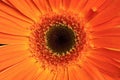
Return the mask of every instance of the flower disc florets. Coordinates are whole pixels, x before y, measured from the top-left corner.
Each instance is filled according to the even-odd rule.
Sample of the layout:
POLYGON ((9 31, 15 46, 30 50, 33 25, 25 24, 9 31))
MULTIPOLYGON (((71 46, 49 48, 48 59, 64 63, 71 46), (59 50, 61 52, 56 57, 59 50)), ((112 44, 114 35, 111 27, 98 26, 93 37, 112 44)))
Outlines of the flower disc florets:
POLYGON ((58 13, 60 14, 55 13, 50 13, 45 15, 41 17, 40 16, 40 21, 32 27, 31 31, 32 31, 30 39, 30 42, 31 50, 33 54, 37 59, 37 61, 41 62, 44 65, 59 65, 59 66, 68 64, 76 59, 81 55, 81 51, 82 51, 86 42, 86 35, 84 31, 84 28, 82 24, 82 19, 81 21, 79 17, 74 14, 68 13, 58 13))

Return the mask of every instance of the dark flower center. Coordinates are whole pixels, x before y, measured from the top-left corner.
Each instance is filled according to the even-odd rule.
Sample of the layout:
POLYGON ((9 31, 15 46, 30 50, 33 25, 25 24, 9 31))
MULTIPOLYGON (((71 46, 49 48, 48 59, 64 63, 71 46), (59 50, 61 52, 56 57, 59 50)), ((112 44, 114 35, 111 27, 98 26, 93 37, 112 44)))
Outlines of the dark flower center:
POLYGON ((75 36, 74 31, 65 25, 63 24, 55 24, 57 25, 53 25, 49 30, 46 35, 47 39, 47 44, 50 49, 54 52, 61 55, 61 54, 65 53, 71 49, 72 49, 72 48, 75 44, 75 36))

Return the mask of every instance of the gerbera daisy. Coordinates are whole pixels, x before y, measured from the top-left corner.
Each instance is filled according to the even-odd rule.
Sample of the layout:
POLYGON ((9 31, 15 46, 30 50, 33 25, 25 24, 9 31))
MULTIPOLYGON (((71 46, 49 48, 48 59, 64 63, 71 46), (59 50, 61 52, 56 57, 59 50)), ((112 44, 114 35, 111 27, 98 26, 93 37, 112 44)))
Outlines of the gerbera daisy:
POLYGON ((0 0, 0 80, 120 80, 120 0, 0 0))

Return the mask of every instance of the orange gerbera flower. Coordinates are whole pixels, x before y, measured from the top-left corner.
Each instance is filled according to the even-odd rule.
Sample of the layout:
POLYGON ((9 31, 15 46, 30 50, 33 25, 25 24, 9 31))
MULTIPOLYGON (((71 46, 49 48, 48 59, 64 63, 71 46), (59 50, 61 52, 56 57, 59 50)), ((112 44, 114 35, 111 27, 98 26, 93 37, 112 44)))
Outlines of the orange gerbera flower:
POLYGON ((0 0, 0 58, 0 80, 120 80, 120 0, 0 0))

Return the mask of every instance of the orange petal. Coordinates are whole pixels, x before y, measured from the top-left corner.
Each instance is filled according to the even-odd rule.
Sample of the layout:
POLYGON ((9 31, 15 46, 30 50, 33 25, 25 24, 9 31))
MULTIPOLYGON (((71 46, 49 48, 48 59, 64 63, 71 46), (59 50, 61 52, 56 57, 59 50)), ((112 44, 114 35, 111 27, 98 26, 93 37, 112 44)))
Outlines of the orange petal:
POLYGON ((62 3, 63 8, 64 10, 68 10, 70 7, 71 0, 63 0, 62 3))
POLYGON ((102 60, 102 57, 105 57, 109 59, 110 57, 111 59, 112 60, 116 60, 114 59, 119 60, 120 60, 120 51, 114 50, 113 48, 113 51, 111 47, 111 49, 107 48, 109 49, 105 48, 97 48, 99 49, 95 49, 91 51, 90 55, 94 55, 92 56, 96 55, 100 55, 99 56, 102 60))
MULTIPOLYGON (((55 79, 55 75, 52 71, 48 77, 49 80, 54 80, 55 79)), ((56 80, 57 80, 57 79, 56 78, 56 80)))
POLYGON ((3 33, 0 32, 0 43, 5 44, 28 44, 29 40, 28 37, 24 36, 13 35, 9 34, 3 33))
POLYGON ((44 14, 51 11, 52 10, 50 5, 48 1, 49 0, 33 0, 33 1, 37 7, 38 7, 42 14, 44 14))
POLYGON ((50 5, 54 13, 55 12, 59 12, 62 8, 62 0, 49 0, 50 5))
POLYGON ((21 67, 22 69, 18 72, 16 71, 16 74, 14 74, 13 76, 11 76, 10 80, 14 80, 15 78, 17 78, 17 80, 31 80, 31 79, 28 79, 30 77, 32 78, 33 76, 30 76, 31 74, 33 74, 34 71, 37 72, 37 71, 40 67, 37 66, 37 63, 34 62, 31 62, 30 58, 28 62, 26 62, 26 64, 25 64, 26 66, 23 68, 23 67, 21 67), (27 65, 26 64, 27 64, 27 65), (37 70, 36 69, 37 69, 37 70), (35 70, 36 70, 36 71, 35 70), (22 75, 21 75, 22 74, 22 75))
MULTIPOLYGON (((0 6, 0 11, 5 13, 5 14, 15 17, 13 18, 18 18, 18 19, 32 23, 34 22, 30 20, 32 19, 30 19, 24 15, 19 12, 19 11, 14 8, 9 6, 9 5, 6 4, 1 1, 0 0, 0 4, 1 8, 0 6)), ((2 16, 2 15, 1 14, 1 16, 2 16)), ((5 16, 4 15, 4 17, 5 17, 5 16)))
POLYGON ((120 16, 118 17, 116 17, 111 19, 107 21, 96 25, 92 25, 90 29, 89 27, 90 31, 95 32, 109 29, 120 29, 119 24, 120 26, 120 16))
POLYGON ((9 60, 9 59, 5 61, 1 62, 0 67, 0 72, 4 72, 5 71, 11 67, 17 64, 26 58, 28 56, 23 55, 18 57, 17 57, 9 60))
POLYGON ((40 18, 38 17, 41 16, 41 13, 37 6, 34 4, 33 0, 26 0, 25 2, 29 5, 30 9, 34 12, 34 15, 36 15, 36 18, 40 18))
MULTIPOLYGON (((106 3, 104 2, 108 0, 93 0, 95 1, 91 0, 87 0, 85 6, 84 6, 82 11, 86 14, 90 9, 94 9, 92 10, 97 9, 101 6, 103 6, 101 5, 106 3)), ((108 1, 110 2, 111 0, 108 1)))
MULTIPOLYGON (((114 17, 116 17, 120 15, 120 8, 119 5, 120 5, 120 0, 112 0, 112 3, 109 3, 109 6, 107 7, 98 13, 93 19, 90 20, 90 22, 89 22, 92 26, 95 26, 95 25, 101 24, 103 23, 106 22, 114 18, 114 17), (112 12, 111 12, 112 11, 112 12)), ((104 5, 104 4, 103 4, 104 5)), ((102 7, 102 6, 101 6, 102 7)), ((104 6, 103 6, 104 7, 104 6)), ((99 10, 99 9, 98 9, 99 10)))
MULTIPOLYGON (((5 62, 3 61, 9 60, 15 58, 19 56, 25 55, 25 53, 24 53, 26 50, 21 51, 23 50, 20 51, 8 52, 7 55, 2 55, 0 59, 0 62, 5 62)), ((0 52, 3 54, 5 53, 0 52)), ((27 53, 26 52, 26 54, 27 54, 27 53)))
POLYGON ((8 0, 0 0, 3 2, 12 7, 14 7, 11 3, 10 4, 8 0))
POLYGON ((88 19, 88 21, 96 16, 100 11, 101 10, 98 11, 99 6, 100 7, 104 5, 102 4, 106 5, 104 4, 107 3, 111 2, 111 0, 93 0, 95 1, 91 0, 87 0, 86 3, 81 10, 81 11, 84 15, 86 19, 87 21, 88 19))
POLYGON ((99 71, 99 69, 90 63, 88 62, 90 61, 86 61, 83 68, 84 68, 84 69, 89 75, 90 76, 92 77, 92 80, 104 80, 104 78, 103 73, 99 71))
POLYGON ((0 60, 1 64, 3 62, 17 57, 20 56, 24 55, 29 54, 29 52, 29 51, 27 51, 28 49, 28 47, 27 46, 22 44, 23 45, 7 45, 0 47, 0 53, 1 51, 0 56, 1 56, 0 60), (24 52, 28 52, 27 54, 24 52))
POLYGON ((120 37, 120 28, 119 27, 116 27, 108 29, 98 31, 94 31, 93 30, 92 35, 94 38, 101 37, 114 37, 112 36, 116 37, 120 37))
POLYGON ((112 0, 93 0, 95 1, 91 0, 78 0, 80 1, 76 0, 71 0, 71 6, 70 4, 71 8, 72 10, 72 8, 77 10, 80 11, 84 12, 84 14, 88 14, 86 13, 91 9, 98 9, 101 5, 105 4, 105 1, 107 3, 111 1, 112 0))
POLYGON ((71 1, 72 0, 67 1, 69 0, 48 0, 47 2, 51 3, 50 4, 50 6, 53 11, 54 12, 58 12, 62 10, 69 10, 70 5, 71 1))
POLYGON ((109 37, 100 37, 94 38, 91 40, 94 44, 94 47, 99 48, 111 48, 120 50, 120 45, 119 41, 120 43, 120 38, 118 37, 113 36, 109 37))
POLYGON ((30 0, 29 1, 23 0, 19 0, 21 1, 13 0, 15 1, 8 0, 13 6, 14 4, 14 7, 18 10, 24 15, 28 17, 34 21, 36 22, 37 21, 40 14, 39 12, 35 7, 35 6, 29 4, 32 3, 30 0), (22 4, 22 5, 21 6, 21 4, 22 4), (34 7, 34 8, 33 9, 33 7, 34 7), (32 8, 32 9, 31 10, 31 8, 32 8))
POLYGON ((35 76, 39 68, 36 68, 34 65, 30 67, 32 68, 29 72, 24 78, 24 80, 33 80, 33 79, 35 76))
POLYGON ((37 71, 33 77, 32 76, 32 80, 37 80, 40 75, 41 74, 45 71, 44 70, 43 68, 40 68, 40 65, 37 71))
MULTIPOLYGON (((98 71, 102 71, 101 72, 109 75, 113 77, 119 77, 120 75, 120 65, 119 67, 120 63, 113 60, 108 57, 101 56, 101 57, 97 55, 90 53, 91 54, 87 57, 87 61, 90 65, 91 64, 97 68, 100 70, 98 71)), ((99 52, 98 51, 98 53, 99 53, 99 52)), ((111 54, 112 54, 112 53, 111 52, 111 54)))
POLYGON ((47 80, 50 75, 51 71, 50 70, 46 68, 42 73, 40 73, 36 80, 47 80))
POLYGON ((70 69, 72 68, 68 68, 68 80, 77 80, 76 75, 75 77, 75 72, 70 69))
MULTIPOLYGON (((114 58, 112 58, 109 56, 104 56, 100 54, 98 54, 96 53, 100 53, 98 52, 95 53, 97 54, 91 53, 91 56, 87 58, 93 59, 91 60, 95 60, 101 63, 107 64, 106 68, 107 66, 111 66, 111 65, 117 68, 117 66, 119 70, 120 66, 120 62, 116 61, 114 56, 114 58)), ((119 57, 118 60, 120 60, 119 57)), ((120 55, 116 55, 119 56, 120 56, 120 55)), ((111 54, 113 54, 112 52, 111 54)), ((108 53, 108 55, 109 55, 109 54, 108 53)))
MULTIPOLYGON (((21 52, 17 52, 18 54, 23 54, 23 55, 19 55, 19 56, 13 56, 13 57, 10 56, 8 59, 6 58, 6 60, 4 60, 1 62, 1 64, 0 64, 0 72, 3 72, 13 66, 16 65, 18 63, 24 60, 25 58, 28 58, 30 56, 30 54, 28 54, 28 51, 21 51, 21 52), (26 54, 25 54, 26 53, 26 54), (10 57, 11 57, 11 58, 10 57)), ((13 53, 14 54, 14 53, 13 53)), ((7 57, 7 56, 6 56, 7 57)))
POLYGON ((80 2, 81 1, 83 0, 71 0, 70 3, 69 10, 73 10, 74 11, 80 2))
MULTIPOLYGON (((30 24, 29 25, 27 23, 26 24, 22 24, 22 22, 21 23, 19 23, 15 21, 15 18, 14 21, 11 21, 10 19, 3 17, 0 16, 0 24, 2 25, 0 26, 0 32, 3 32, 3 33, 14 34, 14 35, 28 36, 30 34, 30 31, 29 28, 26 28, 31 26, 30 24), (19 24, 20 24, 20 25, 19 24), (22 25, 21 25, 22 24, 22 25)), ((10 18, 10 17, 9 17, 10 18)), ((20 21, 19 22, 20 22, 20 21)))
POLYGON ((0 15, 0 19, 2 23, 6 24, 5 23, 7 24, 11 22, 11 24, 8 24, 11 25, 11 24, 13 25, 14 24, 14 27, 16 24, 18 24, 16 27, 18 27, 18 28, 26 29, 29 28, 33 23, 31 23, 25 20, 23 20, 14 16, 10 15, 2 11, 0 11, 0 13, 1 15, 0 15), (5 20, 3 21, 3 20, 5 20), (5 22, 4 22, 5 21, 5 22), (13 23, 12 23, 13 22, 13 23))
POLYGON ((120 80, 120 78, 114 78, 108 75, 104 74, 105 79, 108 80, 120 80))
POLYGON ((68 80, 68 75, 66 69, 63 67, 59 67, 61 68, 57 68, 56 72, 55 77, 56 80, 68 80))
POLYGON ((91 0, 83 0, 83 2, 81 2, 82 5, 79 4, 79 6, 77 8, 78 11, 82 12, 87 20, 91 19, 95 16, 100 12, 101 12, 101 7, 104 8, 107 6, 109 5, 107 4, 111 4, 112 0, 93 0, 95 1, 91 0), (84 4, 83 5, 83 3, 84 3, 84 4))
POLYGON ((26 76, 30 76, 27 74, 31 72, 29 71, 36 69, 34 68, 38 68, 35 64, 37 63, 31 62, 31 59, 29 58, 26 59, 25 59, 13 65, 7 69, 5 70, 0 73, 0 79, 8 80, 12 80, 16 79, 19 80, 23 80, 26 76), (10 73, 15 73, 13 74, 10 73), (9 76, 8 77, 8 75, 9 75, 9 76))
POLYGON ((0 53, 1 51, 0 56, 4 55, 8 55, 6 54, 11 53, 17 51, 27 50, 29 47, 27 45, 23 44, 18 44, 20 45, 16 44, 18 45, 9 45, 1 46, 0 49, 0 53))
MULTIPOLYGON (((72 80, 93 80, 93 78, 84 70, 85 69, 77 65, 75 66, 70 66, 68 67, 69 79, 72 80)), ((94 73, 94 75, 95 75, 95 74, 94 73)))
POLYGON ((81 12, 85 14, 83 15, 89 14, 89 12, 88 14, 89 10, 94 9, 99 7, 103 4, 105 0, 93 0, 95 1, 91 0, 71 0, 70 5, 70 10, 75 11, 77 11, 79 14, 81 12))
MULTIPOLYGON (((81 11, 86 4, 88 0, 81 0, 77 3, 79 4, 76 4, 76 10, 78 10, 78 12, 81 11)), ((73 8, 73 10, 74 10, 74 9, 73 8)))

